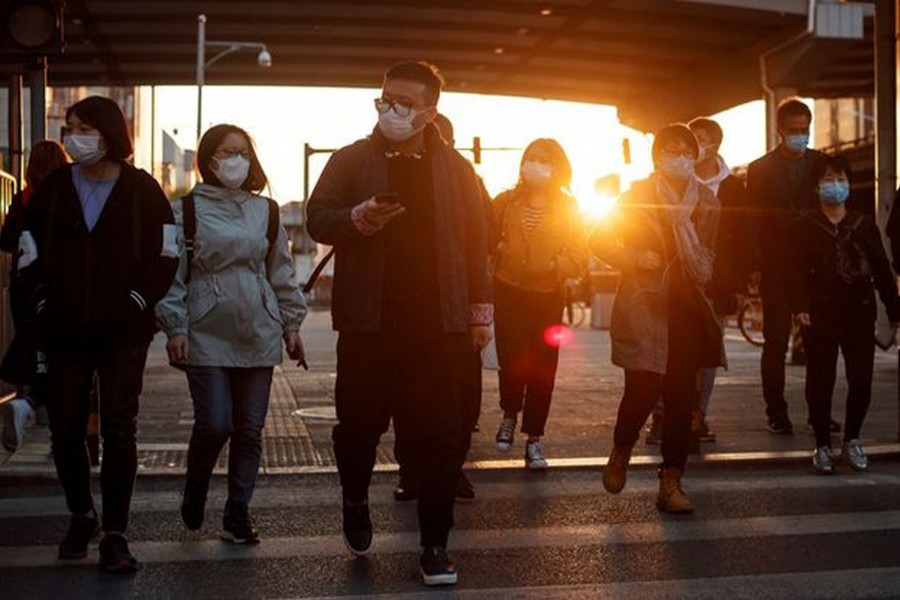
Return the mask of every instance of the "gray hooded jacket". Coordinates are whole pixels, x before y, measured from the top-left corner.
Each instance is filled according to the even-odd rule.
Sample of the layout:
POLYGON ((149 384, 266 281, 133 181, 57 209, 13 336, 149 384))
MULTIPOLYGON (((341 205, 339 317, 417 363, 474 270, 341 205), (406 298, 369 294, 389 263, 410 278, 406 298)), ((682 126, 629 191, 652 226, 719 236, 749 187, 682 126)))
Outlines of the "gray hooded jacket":
POLYGON ((269 255, 266 234, 268 223, 268 205, 264 198, 246 192, 199 183, 192 191, 195 200, 196 226, 195 247, 190 281, 185 283, 187 259, 184 249, 183 209, 181 199, 173 203, 180 254, 178 271, 168 294, 155 308, 159 327, 170 337, 181 334, 189 336, 189 364, 197 366, 246 367, 274 366, 282 363, 282 334, 298 330, 307 312, 305 301, 296 281, 285 229, 279 225, 278 237, 269 255))

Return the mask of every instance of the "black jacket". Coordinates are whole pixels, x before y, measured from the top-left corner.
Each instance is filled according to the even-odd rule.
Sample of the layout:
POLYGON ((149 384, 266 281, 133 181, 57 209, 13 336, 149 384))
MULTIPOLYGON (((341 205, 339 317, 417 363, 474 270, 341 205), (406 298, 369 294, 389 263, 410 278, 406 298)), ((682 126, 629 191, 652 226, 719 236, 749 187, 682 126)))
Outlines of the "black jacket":
MULTIPOLYGON (((378 193, 387 192, 387 143, 376 127, 371 136, 341 149, 330 158, 307 204, 307 225, 311 237, 318 242, 335 246, 335 260, 332 303, 333 326, 338 331, 375 333, 380 331, 385 259, 385 237, 382 232, 369 236, 359 233, 351 219, 351 209, 378 193)), ((443 331, 447 333, 468 332, 473 313, 489 312, 492 299, 487 263, 487 229, 482 188, 472 166, 465 158, 442 141, 436 127, 426 127, 427 156, 432 164, 437 235, 435 239, 443 331)))
POLYGON ((79 342, 83 334, 110 336, 130 342, 148 342, 156 331, 154 306, 167 292, 175 274, 177 249, 174 245, 174 217, 169 203, 156 181, 145 172, 123 163, 120 175, 93 230, 88 231, 73 180, 71 166, 56 170, 38 189, 26 209, 23 236, 30 235, 35 241, 37 252, 33 263, 24 255, 21 259, 21 274, 29 283, 37 316, 50 333, 48 343, 79 342), (164 247, 164 230, 168 230, 167 243, 164 247))
POLYGON ((717 315, 732 315, 739 308, 734 305, 734 295, 746 293, 746 283, 752 268, 751 229, 748 224, 750 213, 745 185, 742 180, 732 175, 723 180, 719 186, 717 194, 721 208, 712 279, 706 287, 706 294, 713 302, 717 315))
POLYGON ((806 215, 798 231, 796 262, 800 276, 795 279, 793 298, 793 312, 810 312, 814 327, 818 322, 836 326, 848 318, 862 318, 874 322, 876 318, 875 291, 877 289, 891 322, 900 322, 900 301, 894 276, 882 243, 880 232, 870 216, 850 210, 843 220, 835 225, 820 211, 806 215))
POLYGON ((753 260, 755 269, 762 273, 762 293, 787 291, 794 275, 791 271, 791 253, 795 251, 798 238, 797 231, 802 213, 809 211, 817 211, 819 203, 813 173, 818 165, 827 156, 810 148, 805 156, 806 170, 801 193, 795 197, 790 194, 790 179, 786 159, 781 156, 780 149, 776 148, 749 165, 747 183, 748 199, 755 217, 752 221, 754 242, 752 246, 754 253, 753 260))

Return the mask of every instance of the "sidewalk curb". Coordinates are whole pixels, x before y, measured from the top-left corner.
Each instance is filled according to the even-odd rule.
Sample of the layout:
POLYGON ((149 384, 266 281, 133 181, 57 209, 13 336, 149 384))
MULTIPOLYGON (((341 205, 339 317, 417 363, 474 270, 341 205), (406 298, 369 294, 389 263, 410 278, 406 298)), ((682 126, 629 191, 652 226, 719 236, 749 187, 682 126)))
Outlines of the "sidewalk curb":
MULTIPOLYGON (((711 469, 720 466, 753 466, 810 462, 812 451, 800 450, 777 452, 712 453, 689 456, 688 469, 711 469)), ((40 466, 28 465, 0 467, 0 480, 34 478, 56 478, 55 468, 50 464, 40 466)), ((598 457, 588 457, 548 459, 549 466, 547 471, 600 469, 608 462, 608 456, 598 457)), ((295 476, 337 474, 337 466, 298 466, 260 469, 259 476, 295 476)), ((518 458, 466 463, 464 469, 471 472, 480 471, 524 471, 523 461, 518 458)), ((900 459, 900 443, 868 446, 865 450, 870 457, 900 459)), ((138 470, 138 477, 162 478, 167 477, 183 477, 184 468, 152 468, 138 470)), ((630 467, 637 470, 656 469, 660 461, 659 455, 639 455, 632 458, 630 467)), ((374 473, 395 473, 399 470, 397 464, 376 464, 374 473)), ((213 474, 219 476, 227 475, 227 470, 217 468, 213 474)), ((99 477, 99 471, 95 467, 92 471, 93 476, 99 477)), ((541 472, 534 472, 538 477, 541 472)))

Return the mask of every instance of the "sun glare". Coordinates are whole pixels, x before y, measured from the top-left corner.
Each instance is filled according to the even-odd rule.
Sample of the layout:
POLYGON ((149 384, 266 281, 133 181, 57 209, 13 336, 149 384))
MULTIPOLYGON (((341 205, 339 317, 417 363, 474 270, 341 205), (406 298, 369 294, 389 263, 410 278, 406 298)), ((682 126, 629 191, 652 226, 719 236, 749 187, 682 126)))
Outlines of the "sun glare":
MULTIPOLYGON (((653 170, 649 152, 653 137, 620 124, 616 107, 530 98, 451 93, 441 95, 440 110, 454 122, 457 147, 471 160, 473 141, 477 136, 483 149, 477 169, 492 196, 516 184, 523 150, 534 138, 555 138, 567 152, 573 169, 572 192, 587 215, 598 219, 609 213, 618 195, 628 189, 633 181, 646 177, 653 170)), ((369 134, 377 121, 372 102, 380 90, 370 89, 206 86, 204 93, 204 130, 214 123, 229 122, 245 127, 255 139, 260 159, 271 181, 271 195, 281 203, 302 199, 304 172, 304 143, 319 149, 336 149, 369 134)), ((158 126, 186 150, 195 148, 196 89, 192 87, 157 87, 156 115, 158 126)), ((726 138, 723 153, 730 165, 744 164, 762 153, 763 118, 754 119, 760 108, 751 103, 722 114, 726 138)), ((312 189, 328 158, 327 152, 311 156, 308 188, 312 189)), ((160 165, 163 144, 157 142, 155 162, 160 165)))

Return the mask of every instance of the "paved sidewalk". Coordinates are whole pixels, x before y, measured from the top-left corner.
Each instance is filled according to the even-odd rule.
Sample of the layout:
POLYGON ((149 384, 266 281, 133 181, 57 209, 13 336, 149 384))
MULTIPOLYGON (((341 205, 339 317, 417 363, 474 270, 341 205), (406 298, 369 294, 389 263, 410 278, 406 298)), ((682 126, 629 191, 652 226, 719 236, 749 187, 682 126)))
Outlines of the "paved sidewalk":
MULTIPOLYGON (((270 474, 333 470, 334 461, 329 434, 334 423, 335 341, 327 312, 313 312, 302 330, 311 370, 307 372, 287 362, 276 370, 271 404, 264 434, 263 473, 270 474)), ((609 332, 578 328, 573 343, 562 350, 557 385, 543 446, 552 466, 602 465, 611 448, 615 413, 623 389, 622 371, 609 363, 609 332)), ((772 436, 765 431, 764 407, 759 380, 759 349, 747 344, 736 330, 727 330, 726 342, 731 369, 719 373, 709 421, 719 440, 702 446, 702 457, 692 457, 692 461, 806 457, 811 453, 812 439, 805 430, 806 410, 803 398, 804 367, 787 367, 788 400, 796 431, 793 436, 772 436)), ((192 422, 192 409, 184 374, 167 366, 161 335, 156 338, 148 358, 139 424, 139 457, 141 474, 179 474, 183 472, 192 422)), ((900 452, 898 441, 897 354, 877 351, 873 401, 862 435, 871 454, 900 452)), ((485 371, 480 433, 475 433, 469 458, 472 468, 520 467, 525 443, 520 435, 511 453, 503 455, 493 447, 493 437, 500 419, 496 372, 485 371)), ((24 448, 12 457, 0 452, 0 475, 53 474, 46 428, 31 428, 24 448)), ((378 452, 379 468, 393 469, 392 434, 385 434, 378 452)), ((641 440, 635 449, 637 463, 655 463, 659 446, 645 446, 641 440)), ((845 384, 840 380, 835 397, 834 417, 843 422, 845 384)), ((222 453, 219 470, 227 466, 227 455, 222 453)))

